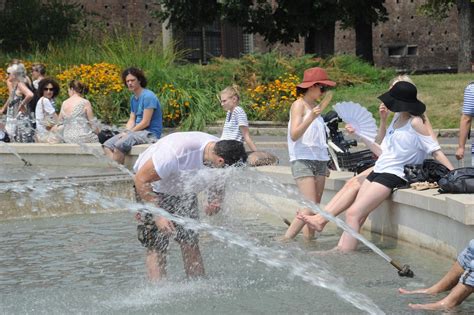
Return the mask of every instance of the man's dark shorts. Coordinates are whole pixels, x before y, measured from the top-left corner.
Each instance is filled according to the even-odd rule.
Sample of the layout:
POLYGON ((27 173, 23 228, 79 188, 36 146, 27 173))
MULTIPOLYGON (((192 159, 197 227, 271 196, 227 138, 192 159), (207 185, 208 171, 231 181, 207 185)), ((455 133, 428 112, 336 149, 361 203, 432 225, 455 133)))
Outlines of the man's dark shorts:
POLYGON ((366 179, 371 182, 376 182, 392 190, 396 188, 398 188, 406 186, 406 182, 404 179, 397 176, 393 174, 387 173, 376 173, 372 171, 367 177, 366 179))
MULTIPOLYGON (((159 199, 158 206, 162 208, 171 214, 197 220, 199 217, 199 213, 197 197, 195 194, 187 194, 178 196, 174 196, 161 193, 156 193, 159 199)), ((163 234, 159 231, 154 223, 154 219, 152 215, 147 215, 144 224, 141 224, 137 227, 138 231, 138 239, 147 249, 165 253, 169 245, 169 236, 163 234), (151 233, 144 237, 143 236, 143 232, 144 228, 146 233, 151 233), (145 237, 146 241, 143 240, 145 237)), ((199 233, 191 229, 187 229, 173 221, 176 231, 176 235, 175 240, 179 243, 184 243, 190 245, 197 245, 199 233)))

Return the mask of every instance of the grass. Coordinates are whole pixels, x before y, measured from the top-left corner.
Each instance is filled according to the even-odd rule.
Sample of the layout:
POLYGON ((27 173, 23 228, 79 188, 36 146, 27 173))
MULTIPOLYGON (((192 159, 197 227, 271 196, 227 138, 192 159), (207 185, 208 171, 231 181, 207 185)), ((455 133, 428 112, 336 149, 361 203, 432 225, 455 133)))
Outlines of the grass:
MULTIPOLYGON (((427 114, 432 124, 435 129, 455 128, 459 128, 459 120, 461 113, 464 89, 469 82, 472 81, 472 74, 429 74, 425 75, 412 75, 411 77, 418 89, 418 98, 426 104, 427 108, 427 114)), ((340 88, 336 89, 332 104, 342 101, 352 101, 360 104, 369 109, 374 115, 378 119, 377 113, 380 102, 376 97, 388 90, 388 79, 387 82, 370 84, 362 84, 340 88)))

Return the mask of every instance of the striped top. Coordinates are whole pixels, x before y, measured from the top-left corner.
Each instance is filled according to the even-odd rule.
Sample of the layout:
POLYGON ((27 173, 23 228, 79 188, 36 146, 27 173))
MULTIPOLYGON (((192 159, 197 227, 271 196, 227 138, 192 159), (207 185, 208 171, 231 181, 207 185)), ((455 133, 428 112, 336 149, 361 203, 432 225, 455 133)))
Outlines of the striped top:
POLYGON ((240 126, 248 127, 248 121, 247 116, 243 109, 239 106, 236 106, 232 111, 228 111, 226 117, 221 138, 221 140, 235 140, 243 142, 243 136, 240 129, 240 126))
MULTIPOLYGON (((472 82, 466 86, 464 93, 464 98, 463 107, 462 111, 464 115, 474 116, 474 82, 472 82)), ((474 141, 471 146, 471 151, 473 155, 474 153, 474 141)))

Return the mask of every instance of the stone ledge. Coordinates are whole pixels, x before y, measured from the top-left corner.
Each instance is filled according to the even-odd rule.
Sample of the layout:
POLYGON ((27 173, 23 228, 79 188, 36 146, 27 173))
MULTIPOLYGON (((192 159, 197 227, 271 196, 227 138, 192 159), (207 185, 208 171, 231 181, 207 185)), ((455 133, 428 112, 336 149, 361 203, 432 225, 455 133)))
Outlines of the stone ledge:
MULTIPOLYGON (((402 189, 393 193, 392 198, 385 201, 370 215, 364 227, 368 231, 390 236, 402 240, 433 250, 445 256, 454 257, 465 247, 474 234, 474 199, 472 194, 439 194, 436 188, 423 191, 417 191, 410 189, 402 189)), ((352 177, 352 173, 344 172, 331 172, 331 176, 327 178, 322 203, 327 203, 343 186, 346 180, 352 177)), ((289 167, 273 166, 258 167, 258 170, 276 179, 285 184, 294 184, 289 167)))

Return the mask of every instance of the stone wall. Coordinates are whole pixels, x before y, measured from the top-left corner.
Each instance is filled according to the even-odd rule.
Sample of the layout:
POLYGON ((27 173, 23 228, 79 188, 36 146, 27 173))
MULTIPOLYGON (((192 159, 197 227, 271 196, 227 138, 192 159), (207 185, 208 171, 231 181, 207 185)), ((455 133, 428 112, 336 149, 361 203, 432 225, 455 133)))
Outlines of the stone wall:
MULTIPOLYGON (((457 24, 457 12, 454 8, 447 19, 441 20, 436 20, 417 14, 417 8, 425 1, 421 0, 386 0, 385 5, 389 16, 386 22, 373 27, 373 51, 375 65, 383 67, 394 67, 401 71, 440 71, 452 70, 457 67, 457 52, 459 42, 457 24)), ((353 29, 343 30, 338 26, 336 30, 335 49, 337 54, 355 54, 355 33, 353 29)))

